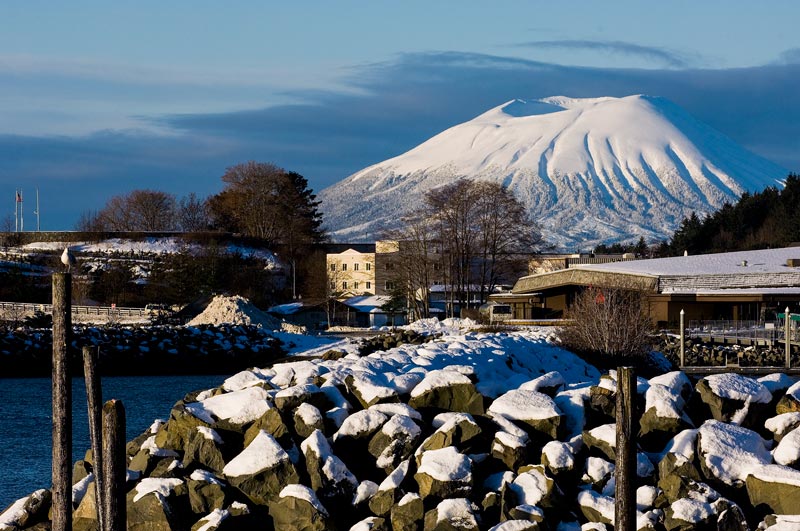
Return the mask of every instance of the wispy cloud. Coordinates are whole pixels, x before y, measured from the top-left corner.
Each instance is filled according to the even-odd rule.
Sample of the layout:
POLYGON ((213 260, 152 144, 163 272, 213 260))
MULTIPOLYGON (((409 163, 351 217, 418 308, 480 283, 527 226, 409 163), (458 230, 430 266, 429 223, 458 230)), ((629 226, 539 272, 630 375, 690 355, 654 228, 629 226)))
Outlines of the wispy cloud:
POLYGON ((622 41, 574 40, 538 40, 519 43, 514 46, 539 49, 557 49, 580 50, 599 51, 605 53, 639 57, 665 67, 679 69, 691 67, 697 62, 698 56, 661 47, 648 46, 622 41))
MULTIPOLYGON (((141 132, 107 132, 77 137, 40 138, 0 135, 0 190, 36 184, 56 203, 46 206, 51 215, 60 212, 62 228, 70 227, 81 211, 101 205, 108 196, 147 185, 179 193, 191 190, 203 195, 218 190, 225 167, 249 159, 269 161, 304 174, 317 191, 364 167, 403 152, 439 132, 515 97, 536 98, 557 95, 578 97, 619 96, 642 93, 666 97, 745 146, 794 171, 800 170, 800 139, 795 130, 800 120, 800 95, 795 84, 800 77, 800 64, 780 64, 738 69, 619 69, 564 66, 519 58, 456 52, 401 54, 391 60, 354 67, 345 73, 342 83, 348 86, 348 91, 319 90, 291 92, 295 103, 256 107, 232 112, 189 112, 141 116, 158 128, 172 131, 170 136, 141 132)), ((0 201, 0 220, 6 204, 0 201)))

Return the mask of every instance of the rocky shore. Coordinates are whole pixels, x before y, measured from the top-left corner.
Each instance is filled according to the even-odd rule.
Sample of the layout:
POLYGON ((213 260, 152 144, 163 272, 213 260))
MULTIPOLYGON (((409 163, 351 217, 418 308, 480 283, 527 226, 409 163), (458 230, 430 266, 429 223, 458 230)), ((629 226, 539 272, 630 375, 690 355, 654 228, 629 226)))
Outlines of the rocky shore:
MULTIPOLYGON (((266 366, 286 354, 281 342, 269 331, 260 327, 239 325, 201 325, 194 327, 152 326, 142 327, 120 326, 92 327, 74 326, 70 348, 73 376, 82 376, 81 350, 83 346, 95 346, 100 348, 100 372, 107 375, 221 374, 256 366, 266 366)), ((0 373, 4 377, 49 377, 51 373, 52 345, 52 329, 9 329, 0 329, 0 373)))
MULTIPOLYGON (((613 529, 615 373, 602 374, 576 356, 553 345, 544 334, 528 333, 447 335, 421 345, 409 343, 361 357, 356 351, 327 353, 324 360, 300 361, 238 372, 217 388, 191 393, 173 407, 168 420, 158 422, 128 445, 128 529, 205 531, 262 529, 303 530, 609 530, 613 529)), ((717 529, 793 529, 799 524, 792 515, 800 505, 800 385, 781 373, 756 379, 734 374, 711 375, 694 384, 681 372, 672 372, 637 382, 637 412, 640 422, 637 480, 637 528, 652 530, 717 529)), ((75 530, 97 529, 90 453, 74 466, 75 530)), ((0 529, 47 529, 48 492, 41 490, 0 515, 0 529)))

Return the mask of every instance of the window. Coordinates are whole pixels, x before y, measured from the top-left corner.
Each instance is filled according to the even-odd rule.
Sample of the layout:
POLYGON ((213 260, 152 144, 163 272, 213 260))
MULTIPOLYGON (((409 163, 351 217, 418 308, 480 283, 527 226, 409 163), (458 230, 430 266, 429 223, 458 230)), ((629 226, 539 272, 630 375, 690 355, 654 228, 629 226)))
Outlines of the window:
POLYGON ((348 264, 344 263, 342 265, 342 271, 347 271, 347 265, 348 264))
POLYGON ((390 262, 386 262, 385 265, 385 269, 388 270, 393 270, 394 268, 394 264, 390 262))
POLYGON ((330 281, 330 288, 332 291, 336 289, 336 283, 332 281, 331 283, 330 281))
POLYGON ((388 291, 393 290, 395 287, 395 283, 392 281, 388 281, 388 279, 385 283, 385 289, 388 291))
POLYGON ((342 289, 345 290, 347 289, 347 281, 343 281, 342 284, 342 289))
POLYGON ((366 271, 371 271, 371 263, 367 262, 365 265, 366 271))
POLYGON ((359 289, 359 283, 358 281, 354 281, 353 287, 356 291, 357 290, 359 289))
POLYGON ((356 262, 353 266, 353 270, 356 271, 360 270, 359 269, 359 264, 357 263, 356 262))
POLYGON ((369 290, 371 289, 371 282, 368 281, 364 284, 366 284, 366 288, 364 289, 369 290))
POLYGON ((330 270, 332 271, 336 271, 336 265, 335 263, 331 263, 330 266, 330 270))

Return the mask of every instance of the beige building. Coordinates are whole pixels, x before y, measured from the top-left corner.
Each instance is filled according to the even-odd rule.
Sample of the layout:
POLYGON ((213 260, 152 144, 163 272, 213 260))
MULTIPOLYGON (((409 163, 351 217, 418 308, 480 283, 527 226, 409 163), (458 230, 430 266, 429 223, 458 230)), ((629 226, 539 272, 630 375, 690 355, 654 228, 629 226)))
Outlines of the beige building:
POLYGON ((340 253, 327 253, 326 258, 327 279, 329 292, 338 299, 345 299, 356 296, 369 295, 376 295, 380 296, 389 294, 394 289, 395 259, 400 245, 395 241, 378 241, 374 245, 366 246, 362 245, 350 247, 340 253))

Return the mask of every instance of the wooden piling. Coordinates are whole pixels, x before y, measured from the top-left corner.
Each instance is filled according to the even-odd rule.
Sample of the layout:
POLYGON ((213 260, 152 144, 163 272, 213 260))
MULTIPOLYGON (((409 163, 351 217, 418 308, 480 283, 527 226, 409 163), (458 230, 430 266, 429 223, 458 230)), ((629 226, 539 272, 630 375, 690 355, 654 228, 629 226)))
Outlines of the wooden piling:
POLYGON ((52 341, 53 345, 52 368, 52 531, 70 531, 72 527, 72 495, 71 491, 72 427, 71 381, 69 367, 68 348, 71 338, 71 275, 67 273, 54 273, 52 277, 53 318, 52 341))
POLYGON ((98 369, 99 347, 84 346, 82 350, 88 414, 90 440, 93 460, 92 464, 95 481, 96 504, 98 515, 99 530, 104 531, 104 504, 102 498, 104 490, 103 460, 101 446, 102 432, 102 392, 98 369))
POLYGON ((615 492, 615 531, 634 531, 636 527, 636 464, 637 460, 636 447, 636 429, 634 403, 636 392, 636 387, 634 371, 632 367, 619 367, 617 371, 616 416, 616 449, 615 472, 616 485, 615 492))
POLYGON ((110 400, 104 404, 102 412, 102 469, 104 477, 103 482, 104 493, 101 497, 104 505, 102 510, 105 526, 101 531, 125 531, 127 525, 125 489, 127 467, 125 433, 126 425, 125 410, 122 402, 118 400, 110 400))

